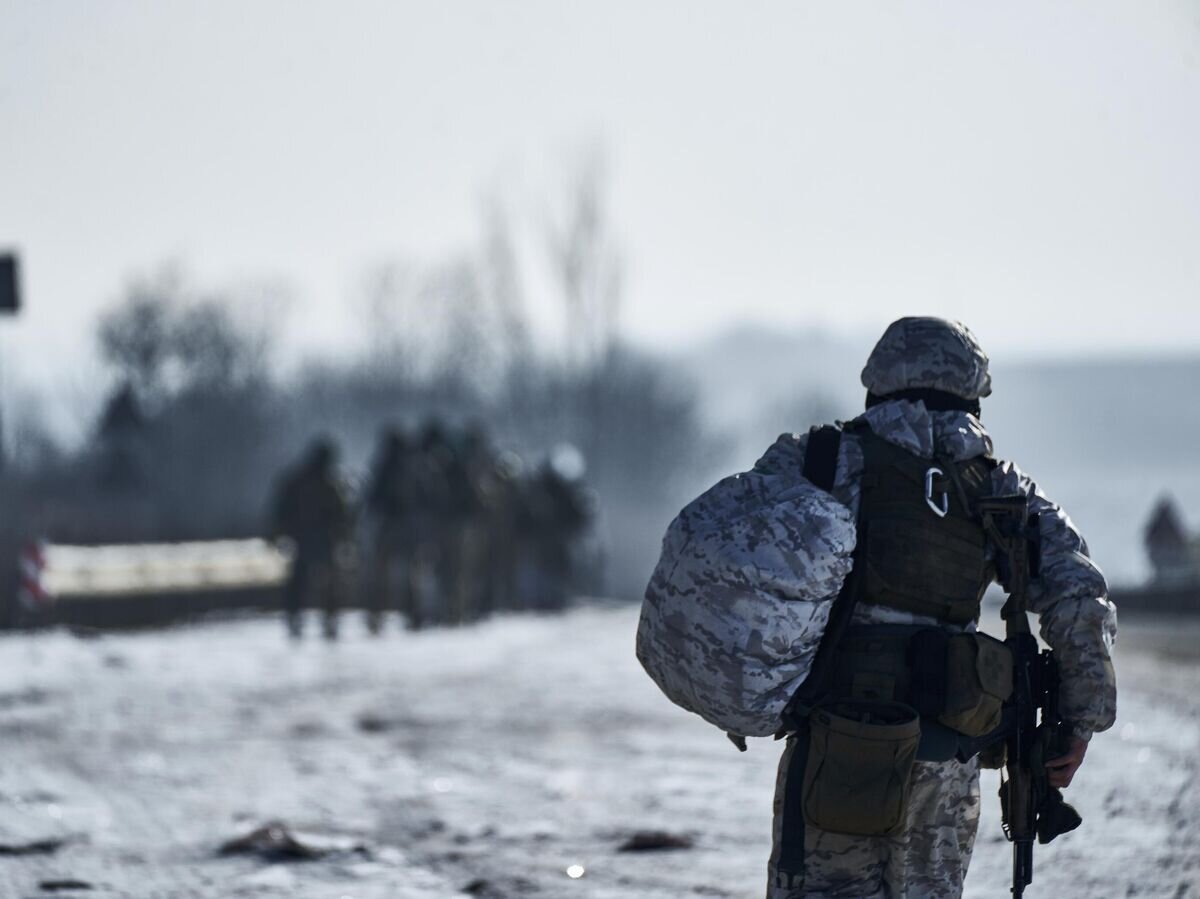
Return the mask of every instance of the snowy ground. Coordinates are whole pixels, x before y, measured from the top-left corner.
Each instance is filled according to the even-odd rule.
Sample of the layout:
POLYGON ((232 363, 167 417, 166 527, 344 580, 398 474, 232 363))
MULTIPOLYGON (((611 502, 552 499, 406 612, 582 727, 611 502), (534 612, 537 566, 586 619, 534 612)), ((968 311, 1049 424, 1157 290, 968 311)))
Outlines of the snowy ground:
MULTIPOLYGON (((286 644, 277 620, 232 621, 179 630, 83 640, 61 633, 4 636, 0 645, 0 847, 64 838, 62 847, 33 854, 0 854, 0 896, 176 897, 285 896, 306 899, 419 899, 460 896, 622 897, 760 896, 769 844, 770 802, 778 745, 760 740, 741 756, 715 730, 669 705, 638 668, 632 654, 635 608, 586 608, 558 618, 506 618, 468 629, 367 638, 351 620, 341 643, 286 644), (275 818, 337 849, 321 860, 287 863, 216 855, 220 843, 275 818), (616 851, 630 831, 656 828, 689 833, 697 841, 691 850, 636 854, 616 851), (89 892, 43 889, 55 880, 83 880, 89 892), (583 877, 567 877, 570 866, 583 866, 583 877)), ((1069 797, 1085 816, 1084 829, 1036 851, 1033 897, 1200 896, 1200 625, 1125 623, 1118 659, 1122 716, 1113 732, 1099 736, 1069 797)), ((993 778, 984 783, 986 813, 966 895, 979 898, 1008 896, 1008 846, 1000 836, 993 778)))

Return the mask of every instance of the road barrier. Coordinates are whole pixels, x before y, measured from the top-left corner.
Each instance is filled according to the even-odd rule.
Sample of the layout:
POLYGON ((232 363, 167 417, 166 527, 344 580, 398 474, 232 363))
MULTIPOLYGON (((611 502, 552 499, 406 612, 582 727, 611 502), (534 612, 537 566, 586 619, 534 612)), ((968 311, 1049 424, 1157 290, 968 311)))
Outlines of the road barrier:
POLYGON ((35 542, 23 546, 18 562, 18 600, 21 610, 19 625, 62 624, 101 628, 158 625, 218 610, 279 607, 279 588, 286 578, 291 557, 276 545, 262 538, 166 543, 121 544, 88 546, 35 542))

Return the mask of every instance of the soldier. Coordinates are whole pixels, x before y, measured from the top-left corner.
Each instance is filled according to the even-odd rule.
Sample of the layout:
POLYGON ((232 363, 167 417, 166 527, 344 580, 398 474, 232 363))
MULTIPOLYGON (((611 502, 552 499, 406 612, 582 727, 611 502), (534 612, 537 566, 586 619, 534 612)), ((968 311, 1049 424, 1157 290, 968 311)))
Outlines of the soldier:
POLYGON ((323 631, 327 639, 336 639, 341 587, 340 556, 346 548, 351 523, 349 509, 336 475, 336 448, 330 440, 322 438, 315 441, 299 464, 283 476, 275 491, 272 512, 274 535, 288 539, 292 543, 293 557, 287 582, 284 589, 284 607, 289 634, 298 638, 302 631, 302 609, 315 595, 323 609, 323 631))
POLYGON ((527 485, 525 501, 525 532, 532 577, 532 602, 539 609, 560 609, 565 605, 571 584, 573 545, 587 527, 590 517, 587 501, 577 482, 562 472, 553 459, 548 459, 541 465, 527 485))
MULTIPOLYGON (((971 855, 980 811, 977 757, 965 762, 928 746, 943 729, 924 716, 955 688, 926 647, 945 647, 957 637, 971 640, 972 658, 987 659, 996 648, 974 633, 983 592, 998 570, 995 548, 973 511, 982 497, 1021 495, 1035 524, 1038 561, 1028 592, 1029 607, 1039 618, 1041 634, 1057 656, 1061 680, 1061 712, 1070 729, 1068 751, 1046 763, 1050 785, 1067 787, 1081 764, 1092 734, 1110 728, 1115 718, 1115 679, 1109 652, 1117 624, 1103 575, 1089 558, 1087 545, 1069 518, 1014 463, 992 459, 992 441, 980 421, 980 399, 991 393, 988 359, 969 330, 957 322, 933 318, 904 318, 890 325, 870 355, 861 377, 867 392, 866 413, 845 425, 830 458, 830 493, 856 516, 859 539, 847 588, 856 602, 832 674, 835 696, 898 699, 921 706, 921 741, 908 785, 907 808, 894 823, 869 836, 873 823, 856 821, 826 829, 812 822, 822 800, 812 786, 828 775, 794 768, 800 741, 790 735, 780 765, 775 804, 774 847, 769 867, 768 899, 839 896, 870 897, 959 897, 971 855)), ((755 473, 807 478, 815 432, 781 437, 756 464, 755 473)), ((844 819, 861 812, 834 784, 827 820, 844 819)), ((975 724, 943 715, 937 719, 969 733, 975 724)), ((861 764, 851 751, 831 763, 861 764)), ((987 714, 998 713, 999 697, 987 714)))
POLYGON ((412 456, 409 478, 413 523, 412 557, 408 575, 409 583, 403 595, 408 604, 404 609, 410 629, 420 629, 428 623, 446 620, 446 598, 453 572, 450 548, 453 525, 452 517, 453 497, 451 484, 454 449, 443 425, 438 418, 432 417, 424 425, 412 456))
POLYGON ((520 458, 512 452, 493 454, 477 475, 484 512, 484 549, 481 569, 480 614, 486 615, 498 609, 515 609, 518 603, 517 584, 521 490, 520 475, 522 464, 520 458))
POLYGON ((486 532, 487 518, 483 495, 485 473, 493 453, 481 426, 473 423, 462 430, 457 439, 451 442, 445 471, 448 488, 448 516, 443 555, 444 562, 443 591, 447 621, 452 624, 463 624, 480 616, 483 603, 481 585, 486 548, 486 532))
POLYGON ((411 587, 411 550, 414 540, 411 465, 411 451, 401 431, 391 429, 383 434, 364 500, 364 510, 371 529, 370 542, 370 565, 366 583, 365 604, 368 630, 377 635, 382 628, 384 614, 390 609, 409 608, 412 602, 406 594, 411 587))
POLYGON ((1165 585, 1179 585, 1200 581, 1200 546, 1192 539, 1174 502, 1167 496, 1159 500, 1144 530, 1144 542, 1153 571, 1153 581, 1165 585))
POLYGON ((460 451, 460 491, 458 588, 462 618, 473 620, 487 616, 497 605, 507 602, 511 579, 504 563, 511 555, 512 527, 507 518, 511 511, 511 474, 503 457, 494 450, 482 425, 473 422, 463 432, 460 451))
POLYGON ((97 442, 100 448, 99 484, 113 493, 132 492, 145 487, 145 470, 148 423, 132 385, 125 383, 109 400, 101 417, 97 431, 97 442))

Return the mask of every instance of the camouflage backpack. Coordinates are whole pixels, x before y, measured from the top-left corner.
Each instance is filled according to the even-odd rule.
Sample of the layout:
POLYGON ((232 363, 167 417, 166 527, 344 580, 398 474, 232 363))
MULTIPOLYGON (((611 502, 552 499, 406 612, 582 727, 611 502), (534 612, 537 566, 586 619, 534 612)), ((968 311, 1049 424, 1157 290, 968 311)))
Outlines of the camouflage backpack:
POLYGON ((637 657, 645 669, 670 700, 731 734, 766 737, 780 730, 784 707, 808 674, 833 602, 852 566, 856 527, 850 509, 804 478, 753 471, 725 478, 685 507, 668 528, 659 560, 645 594, 637 636, 637 657))

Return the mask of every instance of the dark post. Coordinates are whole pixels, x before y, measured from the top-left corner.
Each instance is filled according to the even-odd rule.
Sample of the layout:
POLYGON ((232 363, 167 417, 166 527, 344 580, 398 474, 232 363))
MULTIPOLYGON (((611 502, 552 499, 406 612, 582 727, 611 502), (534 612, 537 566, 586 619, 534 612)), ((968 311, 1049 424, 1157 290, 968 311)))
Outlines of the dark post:
POLYGON ((15 314, 20 310, 19 288, 19 269, 17 255, 9 253, 0 253, 0 314, 15 314))
MULTIPOLYGON (((11 626, 17 603, 17 558, 10 545, 0 546, 0 627, 11 626)), ((20 308, 18 256, 14 253, 0 252, 0 316, 17 314, 20 308)), ((3 428, 3 413, 0 409, 0 471, 4 470, 6 459, 3 428)))

